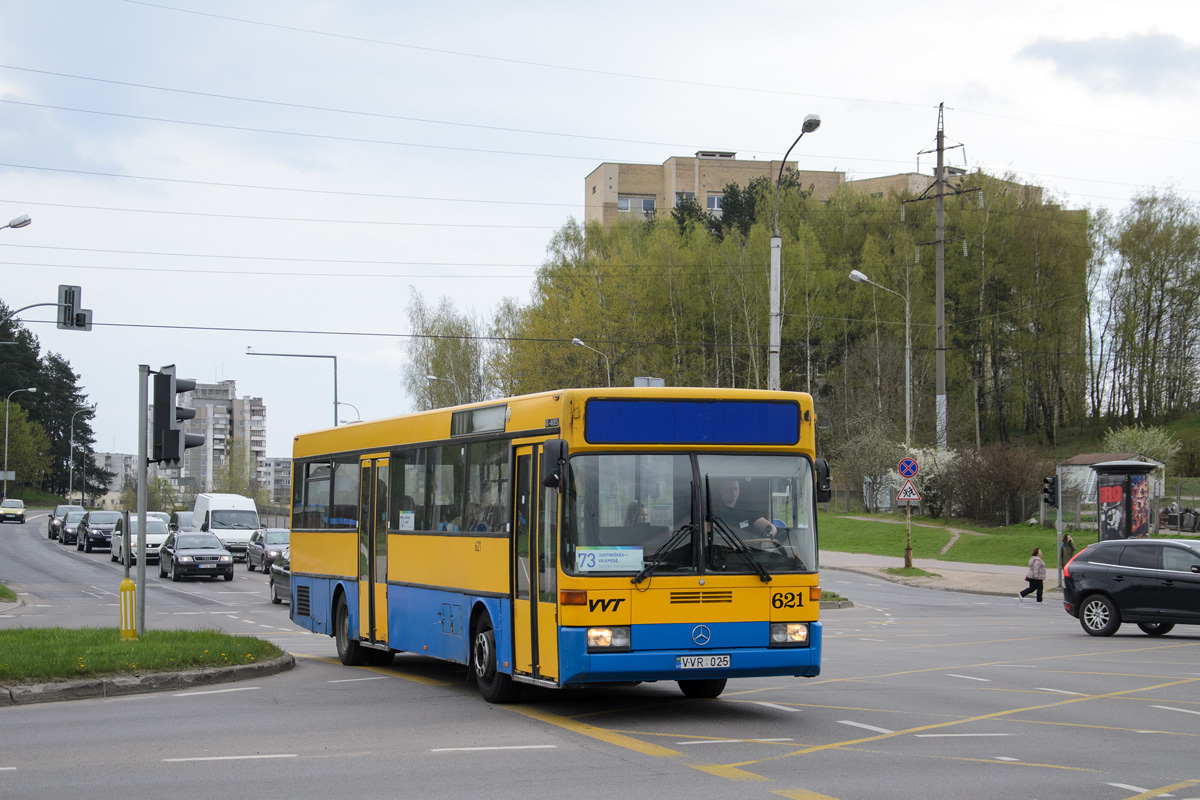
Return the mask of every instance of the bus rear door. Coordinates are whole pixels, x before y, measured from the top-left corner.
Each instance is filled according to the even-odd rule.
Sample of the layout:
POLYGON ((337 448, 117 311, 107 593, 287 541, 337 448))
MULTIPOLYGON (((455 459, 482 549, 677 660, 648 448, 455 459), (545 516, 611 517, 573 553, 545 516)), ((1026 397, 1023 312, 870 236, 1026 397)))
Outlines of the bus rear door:
POLYGON ((358 577, 359 615, 359 634, 361 639, 373 643, 386 644, 388 627, 387 608, 387 566, 388 554, 387 527, 389 458, 362 458, 361 462, 359 518, 359 573, 358 577))

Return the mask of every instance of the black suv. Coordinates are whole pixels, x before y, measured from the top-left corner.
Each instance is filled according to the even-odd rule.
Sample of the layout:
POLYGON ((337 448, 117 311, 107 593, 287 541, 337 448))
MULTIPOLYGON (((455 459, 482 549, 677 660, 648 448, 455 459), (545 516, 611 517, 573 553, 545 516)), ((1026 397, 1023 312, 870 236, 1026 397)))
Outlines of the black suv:
POLYGON ((1200 625, 1200 540, 1164 540, 1131 539, 1104 541, 1090 545, 1076 555, 1064 568, 1064 609, 1079 620, 1085 632, 1095 636, 1113 635, 1123 622, 1136 623, 1143 632, 1155 636, 1166 634, 1177 624, 1200 625))

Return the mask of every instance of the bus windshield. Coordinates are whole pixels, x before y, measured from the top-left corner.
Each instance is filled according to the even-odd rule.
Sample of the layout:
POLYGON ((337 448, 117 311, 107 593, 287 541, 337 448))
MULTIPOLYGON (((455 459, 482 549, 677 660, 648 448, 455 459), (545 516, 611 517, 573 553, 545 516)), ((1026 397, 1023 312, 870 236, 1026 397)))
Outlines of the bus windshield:
POLYGON ((758 574, 767 579, 773 574, 817 571, 817 555, 810 460, 794 455, 698 454, 581 454, 570 459, 567 513, 562 549, 565 569, 573 574, 590 575, 631 573, 635 576, 709 573, 732 574, 758 574))

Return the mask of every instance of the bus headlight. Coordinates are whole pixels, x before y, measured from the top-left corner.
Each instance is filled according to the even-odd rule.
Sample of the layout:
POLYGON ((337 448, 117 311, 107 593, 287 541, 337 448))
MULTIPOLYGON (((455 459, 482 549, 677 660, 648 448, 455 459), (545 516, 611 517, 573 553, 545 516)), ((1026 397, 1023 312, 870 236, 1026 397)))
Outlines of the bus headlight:
POLYGON ((587 629, 587 638, 588 652, 605 652, 626 651, 630 649, 631 636, 629 627, 624 626, 616 627, 596 627, 587 629))
POLYGON ((808 644, 809 638, 809 628, 807 623, 771 623, 770 628, 770 646, 803 646, 808 644))

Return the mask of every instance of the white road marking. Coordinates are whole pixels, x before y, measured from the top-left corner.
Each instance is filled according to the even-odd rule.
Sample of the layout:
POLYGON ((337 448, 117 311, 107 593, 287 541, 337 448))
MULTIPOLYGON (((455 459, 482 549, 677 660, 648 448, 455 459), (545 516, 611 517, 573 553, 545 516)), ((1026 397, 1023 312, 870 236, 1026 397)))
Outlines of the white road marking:
POLYGON ((1019 759, 1010 757, 995 757, 996 760, 1010 762, 1014 762, 1019 761, 1019 759))
POLYGON ((983 682, 991 682, 991 679, 984 678, 950 673, 947 673, 947 676, 952 677, 983 682))
POLYGON ((799 711, 799 709, 782 705, 779 705, 763 701, 752 701, 753 704, 784 711, 793 712, 799 711))
POLYGON ((1078 696, 1088 696, 1082 693, 1081 693, 1058 689, 1047 688, 1043 687, 1038 687, 1037 691, 1043 691, 1062 694, 1078 696))
POLYGON ((431 752, 460 752, 483 751, 519 750, 536 749, 556 749, 557 745, 527 745, 525 746, 497 746, 475 747, 451 748, 443 748, 431 749, 431 752))
POLYGON ((233 760, 249 760, 268 759, 297 758, 298 754, 263 754, 261 755, 241 755, 227 756, 195 757, 165 758, 161 760, 164 763, 199 762, 233 760))
POLYGON ((1155 708, 1180 712, 1185 713, 1200 715, 1200 711, 1187 709, 1156 705, 1151 707, 1155 708))
POLYGON ((914 736, 917 738, 962 738, 985 737, 1006 737, 1016 735, 1009 733, 981 733, 975 734, 969 733, 967 734, 918 734, 914 736))
MULTIPOLYGON (((1113 787, 1142 794, 1148 793, 1151 790, 1131 785, 1116 783, 1108 783, 1107 785, 1113 786, 1113 787)), ((1157 797, 1175 797, 1171 794, 1164 793, 1155 795, 1157 797)))
POLYGON ((388 679, 388 676, 375 676, 371 677, 348 679, 330 680, 326 683, 338 683, 355 682, 381 680, 388 679))
POLYGON ((840 720, 839 723, 863 729, 882 734, 891 734, 895 731, 866 724, 847 720, 840 720))
POLYGON ((207 695, 223 693, 229 693, 243 691, 257 690, 260 687, 240 687, 234 688, 216 690, 179 693, 174 694, 175 697, 186 697, 207 695))
POLYGON ((0 767, 0 771, 14 771, 18 768, 14 767, 0 767))

